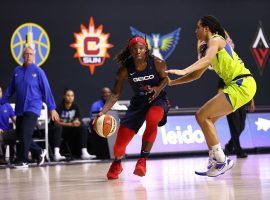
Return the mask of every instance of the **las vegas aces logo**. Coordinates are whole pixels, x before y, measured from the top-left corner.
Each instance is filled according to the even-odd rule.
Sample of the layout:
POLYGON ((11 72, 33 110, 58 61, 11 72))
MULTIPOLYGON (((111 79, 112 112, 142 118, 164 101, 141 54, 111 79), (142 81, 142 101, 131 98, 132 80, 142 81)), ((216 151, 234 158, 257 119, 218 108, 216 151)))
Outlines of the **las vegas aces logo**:
POLYGON ((262 75, 265 67, 265 65, 269 55, 269 48, 270 44, 264 31, 262 24, 262 22, 259 22, 259 23, 256 35, 254 40, 250 48, 256 62, 261 75, 262 75))

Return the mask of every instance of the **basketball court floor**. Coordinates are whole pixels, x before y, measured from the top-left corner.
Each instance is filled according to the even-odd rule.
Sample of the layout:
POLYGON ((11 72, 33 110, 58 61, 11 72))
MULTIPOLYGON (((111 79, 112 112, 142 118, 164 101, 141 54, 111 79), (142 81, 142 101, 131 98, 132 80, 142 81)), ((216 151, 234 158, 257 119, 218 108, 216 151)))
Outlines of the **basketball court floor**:
POLYGON ((16 199, 25 200, 48 200, 53 199, 60 200, 81 200, 83 199, 120 200, 175 199, 195 199, 242 200, 252 199, 257 200, 261 199, 266 200, 270 200, 270 154, 261 154, 257 155, 251 155, 246 159, 238 159, 234 156, 230 157, 235 161, 235 165, 230 171, 219 177, 214 178, 198 176, 194 174, 194 170, 204 170, 206 165, 207 157, 163 159, 150 159, 147 163, 147 176, 142 178, 132 174, 137 160, 127 160, 123 162, 124 168, 119 180, 108 181, 106 178, 106 173, 110 165, 110 162, 91 161, 90 163, 69 165, 59 165, 39 167, 32 167, 22 170, 6 168, 7 169, 0 169, 0 200, 16 199))

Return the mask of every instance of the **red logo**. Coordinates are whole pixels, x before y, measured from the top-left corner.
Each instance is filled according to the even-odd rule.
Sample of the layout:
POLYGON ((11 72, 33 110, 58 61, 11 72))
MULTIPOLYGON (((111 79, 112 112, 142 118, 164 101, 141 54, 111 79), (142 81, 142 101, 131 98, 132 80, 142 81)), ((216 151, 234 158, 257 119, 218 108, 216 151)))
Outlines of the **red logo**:
POLYGON ((71 47, 76 49, 76 53, 74 54, 74 58, 78 58, 81 65, 89 67, 91 73, 93 76, 95 68, 104 64, 106 58, 109 58, 110 56, 107 51, 108 49, 113 47, 113 45, 108 43, 108 39, 110 35, 109 33, 107 34, 102 33, 103 29, 103 27, 101 24, 96 30, 93 18, 91 16, 89 24, 89 27, 87 28, 83 25, 81 25, 81 33, 74 33, 75 41, 76 42, 70 45, 71 47))
POLYGON ((261 22, 259 22, 259 24, 255 39, 254 40, 252 45, 251 46, 251 51, 255 59, 261 75, 263 74, 263 72, 267 59, 269 55, 269 48, 270 44, 264 32, 264 30, 261 22))

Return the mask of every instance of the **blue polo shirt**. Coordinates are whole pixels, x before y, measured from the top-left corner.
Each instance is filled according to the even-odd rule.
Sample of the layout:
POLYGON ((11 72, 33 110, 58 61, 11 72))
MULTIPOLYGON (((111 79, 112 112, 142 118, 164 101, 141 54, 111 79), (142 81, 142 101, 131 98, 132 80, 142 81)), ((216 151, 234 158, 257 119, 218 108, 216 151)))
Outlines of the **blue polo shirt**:
POLYGON ((0 129, 2 129, 4 131, 8 131, 10 129, 9 124, 9 118, 13 118, 15 115, 14 111, 13 110, 13 109, 9 103, 4 103, 6 104, 0 105, 0 129))
POLYGON ((92 105, 90 109, 89 115, 90 119, 92 118, 92 114, 95 113, 96 113, 100 112, 105 104, 105 101, 101 99, 102 100, 95 101, 92 105))
POLYGON ((33 112, 39 116, 42 108, 42 102, 45 102, 47 105, 49 110, 54 110, 56 107, 55 103, 48 81, 44 72, 42 69, 34 64, 32 64, 26 67, 24 66, 17 66, 13 72, 11 81, 1 100, 1 104, 7 103, 9 98, 16 92, 16 97, 15 114, 18 116, 22 116, 24 112, 33 112))

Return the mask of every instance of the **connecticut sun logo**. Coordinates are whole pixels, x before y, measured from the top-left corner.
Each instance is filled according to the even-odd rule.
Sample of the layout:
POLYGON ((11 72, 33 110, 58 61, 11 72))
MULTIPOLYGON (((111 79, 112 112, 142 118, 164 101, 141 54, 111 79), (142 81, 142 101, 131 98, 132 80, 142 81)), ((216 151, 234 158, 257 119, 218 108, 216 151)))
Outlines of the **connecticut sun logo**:
POLYGON ((76 52, 74 56, 74 58, 78 58, 81 65, 89 67, 90 71, 93 76, 95 68, 95 67, 103 65, 105 61, 105 59, 110 57, 110 56, 107 51, 108 49, 113 47, 113 45, 108 43, 108 39, 110 35, 108 32, 108 34, 102 33, 103 29, 103 27, 101 24, 96 30, 93 18, 91 16, 88 29, 83 25, 81 25, 81 33, 74 33, 74 35, 76 42, 70 45, 72 48, 76 48, 76 52))
POLYGON ((37 66, 41 66, 47 59, 49 55, 50 51, 50 41, 48 35, 44 29, 40 26, 38 24, 32 23, 25 23, 18 27, 13 34, 11 39, 10 46, 12 55, 15 60, 19 65, 23 65, 23 56, 22 58, 23 50, 25 44, 29 44, 30 45, 34 48, 36 52, 35 57, 35 63, 37 66))

